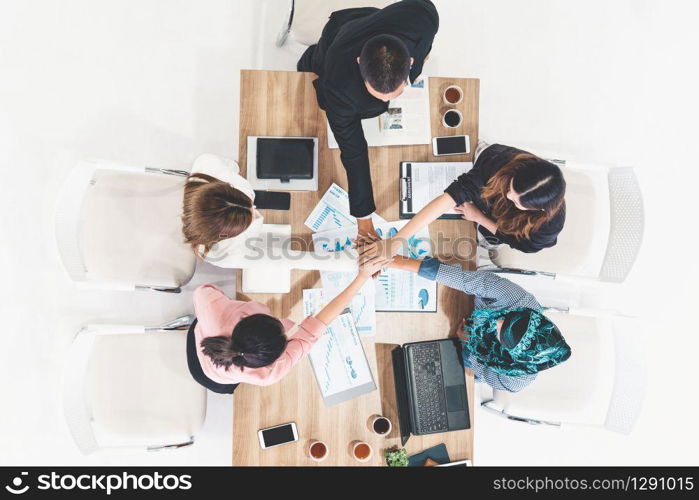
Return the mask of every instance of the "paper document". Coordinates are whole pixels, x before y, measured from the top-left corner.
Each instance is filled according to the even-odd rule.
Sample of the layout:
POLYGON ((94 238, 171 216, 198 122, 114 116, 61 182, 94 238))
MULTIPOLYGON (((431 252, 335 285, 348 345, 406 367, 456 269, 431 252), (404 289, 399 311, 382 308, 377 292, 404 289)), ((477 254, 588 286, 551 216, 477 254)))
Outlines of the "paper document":
MULTIPOLYGON (((431 144, 431 126, 428 78, 425 77, 406 87, 402 95, 390 102, 387 111, 378 117, 362 120, 362 126, 368 146, 431 144)), ((335 150, 339 147, 328 123, 328 147, 335 150)))
MULTIPOLYGON (((303 299, 304 315, 309 316, 317 313, 348 286, 357 274, 327 271, 321 271, 322 289, 311 289, 303 290, 303 299)), ((372 283, 367 282, 352 300, 349 307, 358 333, 362 336, 371 336, 376 334, 375 303, 375 290, 372 283)))
MULTIPOLYGON (((376 281, 369 282, 374 288, 375 294, 373 301, 374 311, 412 311, 433 312, 437 311, 437 285, 435 281, 423 278, 414 273, 392 269, 388 269, 379 275, 376 281)), ((316 233, 312 235, 316 251, 327 252, 347 251, 353 244, 354 234, 351 228, 341 228, 335 230, 316 233)), ((424 228, 408 240, 407 245, 403 245, 399 252, 403 256, 421 260, 432 255, 428 228, 424 228)), ((324 289, 336 295, 350 283, 356 274, 322 271, 321 276, 324 289)), ((384 239, 392 237, 409 221, 399 221, 380 224, 375 227, 377 234, 384 239)), ((367 294, 367 299, 362 310, 369 312, 371 304, 367 294)), ((365 317, 356 324, 364 326, 365 317)), ((353 315, 355 308, 353 303, 353 315)))
POLYGON ((426 279, 419 276, 415 273, 393 269, 389 269, 380 274, 376 281, 376 289, 375 306, 377 311, 412 312, 416 311, 429 312, 437 312, 437 288, 436 281, 426 279))
POLYGON ((311 349, 309 357, 322 395, 327 403, 329 397, 364 386, 369 386, 368 390, 375 387, 372 374, 361 342, 350 314, 343 314, 330 324, 322 336, 311 349))
MULTIPOLYGON (((314 231, 323 231, 345 227, 355 227, 354 232, 356 237, 356 218, 350 215, 349 202, 349 197, 347 192, 337 184, 333 183, 323 196, 306 220, 305 225, 314 231)), ((375 224, 386 221, 384 219, 373 213, 372 218, 375 224)))
MULTIPOLYGON (((403 162, 401 166, 400 187, 400 209, 401 217, 413 215, 417 213, 434 199, 442 194, 446 188, 462 174, 470 170, 474 165, 470 162, 403 162)), ((457 212, 452 209, 445 213, 457 216, 457 212)))

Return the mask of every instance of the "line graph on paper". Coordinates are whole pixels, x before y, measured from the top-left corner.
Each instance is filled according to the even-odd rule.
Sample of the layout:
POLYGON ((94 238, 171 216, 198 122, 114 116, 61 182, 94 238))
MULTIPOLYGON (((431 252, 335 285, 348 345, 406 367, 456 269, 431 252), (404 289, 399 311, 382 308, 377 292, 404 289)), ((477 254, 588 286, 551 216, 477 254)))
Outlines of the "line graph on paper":
POLYGON ((316 342, 309 355, 311 359, 321 392, 325 397, 372 382, 371 372, 352 318, 351 314, 343 314, 330 324, 321 338, 316 342))

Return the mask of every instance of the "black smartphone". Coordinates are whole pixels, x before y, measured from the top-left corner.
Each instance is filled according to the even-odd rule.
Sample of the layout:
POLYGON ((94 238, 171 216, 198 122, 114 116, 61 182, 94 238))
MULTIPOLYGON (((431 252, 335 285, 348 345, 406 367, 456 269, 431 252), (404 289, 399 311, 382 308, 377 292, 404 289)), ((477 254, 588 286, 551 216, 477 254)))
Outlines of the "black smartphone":
POLYGON ((258 209, 285 210, 290 210, 290 193, 285 192, 265 191, 255 191, 255 199, 254 203, 258 209))

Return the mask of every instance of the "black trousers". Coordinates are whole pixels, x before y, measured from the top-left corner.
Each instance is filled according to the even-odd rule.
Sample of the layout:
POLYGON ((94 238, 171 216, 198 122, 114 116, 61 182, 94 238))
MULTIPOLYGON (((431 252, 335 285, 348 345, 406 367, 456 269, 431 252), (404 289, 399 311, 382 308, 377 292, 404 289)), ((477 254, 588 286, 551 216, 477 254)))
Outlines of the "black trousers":
POLYGON ((214 381, 207 377, 203 371, 197 355, 197 348, 195 340, 194 330, 197 323, 196 318, 188 330, 186 347, 187 355, 187 362, 190 373, 196 382, 208 389, 214 392, 222 394, 232 394, 239 384, 221 384, 214 381))

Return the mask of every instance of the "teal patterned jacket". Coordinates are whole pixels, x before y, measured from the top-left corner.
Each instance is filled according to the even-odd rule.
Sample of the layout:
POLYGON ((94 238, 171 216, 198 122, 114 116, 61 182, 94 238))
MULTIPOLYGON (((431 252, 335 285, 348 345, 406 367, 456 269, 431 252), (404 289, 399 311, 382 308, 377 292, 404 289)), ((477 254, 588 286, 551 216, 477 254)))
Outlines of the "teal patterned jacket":
MULTIPOLYGON (((419 275, 474 296, 474 309, 491 309, 498 310, 525 307, 539 312, 543 309, 534 296, 516 284, 491 272, 485 271, 465 271, 460 266, 446 264, 435 258, 423 260, 420 266, 419 275)), ((498 373, 478 361, 473 355, 465 353, 464 360, 464 365, 473 371, 477 381, 486 383, 495 389, 511 392, 520 391, 532 383, 537 375, 510 376, 498 373)))

